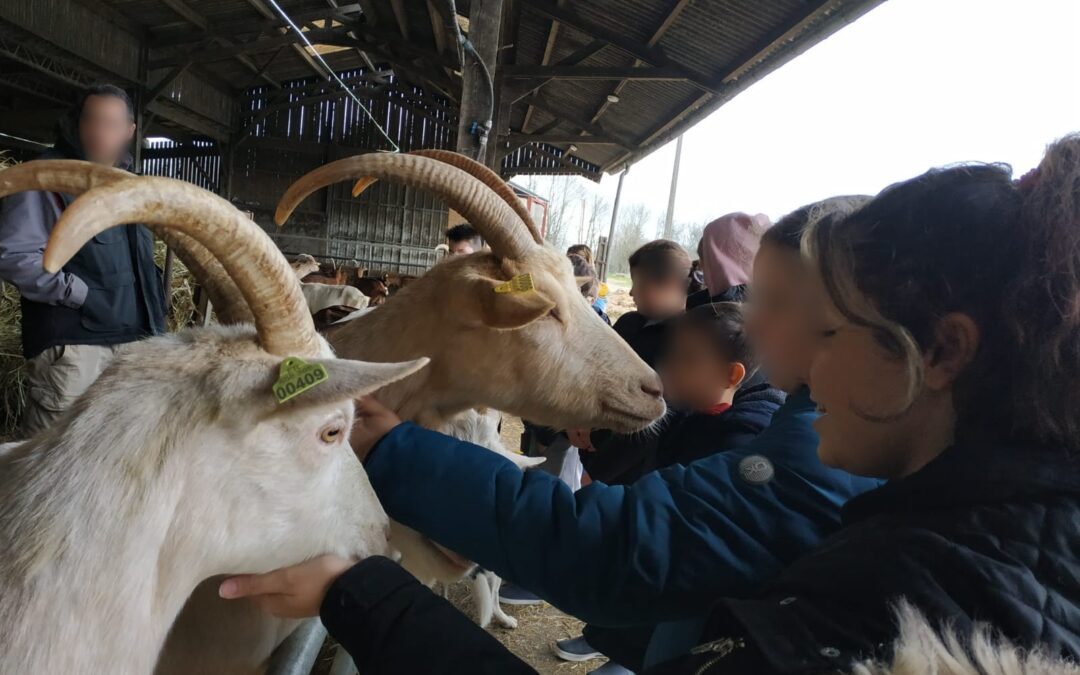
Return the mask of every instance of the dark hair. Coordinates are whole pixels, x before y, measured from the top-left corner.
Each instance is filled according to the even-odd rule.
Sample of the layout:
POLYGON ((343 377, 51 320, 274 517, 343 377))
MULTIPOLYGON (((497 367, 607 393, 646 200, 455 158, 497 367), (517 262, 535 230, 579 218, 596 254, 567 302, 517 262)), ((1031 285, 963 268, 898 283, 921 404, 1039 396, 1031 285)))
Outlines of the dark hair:
POLYGON ((690 257, 684 249, 676 242, 664 239, 660 239, 645 244, 632 253, 628 260, 630 268, 644 274, 648 278, 661 281, 678 278, 689 284, 689 275, 691 267, 690 257))
POLYGON ((467 223, 461 223, 446 230, 446 237, 448 241, 456 243, 477 240, 482 243, 482 238, 477 230, 467 223))
POLYGON ((130 122, 135 120, 135 110, 131 99, 125 90, 113 84, 102 83, 98 83, 86 87, 81 93, 75 111, 76 120, 81 117, 86 101, 93 96, 113 97, 122 100, 125 104, 130 122))
POLYGON ((757 365, 744 327, 744 317, 742 305, 734 302, 718 302, 698 306, 688 310, 673 321, 675 331, 694 330, 702 333, 707 336, 723 358, 730 362, 738 362, 743 364, 748 374, 756 369, 757 365))
POLYGON ((569 254, 568 257, 572 264, 574 275, 579 284, 579 289, 584 297, 588 298, 596 295, 599 289, 599 284, 595 269, 584 257, 576 254, 569 254))
POLYGON ((578 255, 585 259, 590 265, 594 264, 593 252, 589 246, 585 244, 577 244, 570 246, 567 250, 567 255, 578 255))
POLYGON ((1080 134, 1051 145, 1031 186, 1022 190, 1013 182, 1007 165, 967 165, 935 170, 891 187, 842 221, 811 230, 806 247, 818 264, 826 290, 839 311, 853 323, 873 329, 883 347, 905 362, 911 374, 910 405, 922 379, 922 354, 934 346, 937 320, 951 312, 969 314, 980 329, 980 344, 972 362, 958 378, 954 388, 958 438, 979 433, 1031 439, 1076 450, 1080 448, 1080 246, 1080 134))
POLYGON ((871 196, 859 195, 846 195, 832 197, 803 206, 784 216, 774 225, 765 231, 761 239, 762 245, 769 244, 796 252, 800 250, 802 238, 809 226, 825 216, 846 216, 871 200, 871 196))

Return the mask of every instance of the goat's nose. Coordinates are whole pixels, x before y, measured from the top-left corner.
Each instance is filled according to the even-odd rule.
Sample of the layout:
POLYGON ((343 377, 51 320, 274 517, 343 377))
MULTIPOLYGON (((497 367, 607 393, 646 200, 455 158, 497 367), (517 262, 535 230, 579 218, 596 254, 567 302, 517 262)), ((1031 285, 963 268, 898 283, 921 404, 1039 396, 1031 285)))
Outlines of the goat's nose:
POLYGON ((662 386, 659 381, 644 381, 640 387, 641 391, 652 397, 661 398, 663 393, 662 386))

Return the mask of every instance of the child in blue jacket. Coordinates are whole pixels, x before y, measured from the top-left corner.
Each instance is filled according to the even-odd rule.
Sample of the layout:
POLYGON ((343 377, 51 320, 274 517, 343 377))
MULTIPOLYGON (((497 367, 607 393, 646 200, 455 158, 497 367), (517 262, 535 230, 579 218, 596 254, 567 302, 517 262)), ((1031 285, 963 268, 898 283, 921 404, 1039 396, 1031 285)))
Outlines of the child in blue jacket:
MULTIPOLYGON (((818 415, 803 384, 813 351, 809 274, 800 257, 797 242, 809 218, 820 209, 807 207, 786 218, 765 235, 754 272, 754 302, 747 328, 772 381, 791 393, 767 429, 745 447, 651 473, 627 487, 595 483, 575 493, 553 475, 537 472, 524 473, 496 454, 399 420, 389 411, 370 399, 360 402, 352 441, 365 463, 370 480, 389 516, 536 594, 564 611, 596 625, 646 626, 668 621, 703 619, 717 596, 745 596, 840 527, 840 507, 851 497, 873 488, 879 482, 825 467, 816 457, 817 437, 810 425, 818 415)), ((416 655, 390 638, 357 643, 357 662, 383 664, 372 672, 393 672, 394 651, 416 655)), ((404 632, 409 622, 397 614, 379 615, 380 608, 403 605, 364 601, 357 604, 354 625, 375 625, 387 620, 404 632)), ((353 592, 325 577, 314 587, 330 593, 322 610, 339 612, 327 625, 348 632, 340 616, 341 593, 353 592)), ((303 574, 278 575, 274 593, 280 599, 289 597, 289 587, 306 580, 303 574)), ((393 589, 379 587, 374 575, 366 593, 406 592, 404 582, 386 578, 393 589)), ((660 642, 650 660, 660 660, 689 645, 660 642)), ((268 590, 245 591, 246 580, 222 590, 229 598, 268 590)), ((428 672, 450 672, 433 657, 428 672)), ((417 589, 415 602, 439 604, 417 589)), ((854 203, 833 201, 832 208, 850 209, 854 203)), ((360 567, 380 567, 377 560, 367 560, 360 567)))

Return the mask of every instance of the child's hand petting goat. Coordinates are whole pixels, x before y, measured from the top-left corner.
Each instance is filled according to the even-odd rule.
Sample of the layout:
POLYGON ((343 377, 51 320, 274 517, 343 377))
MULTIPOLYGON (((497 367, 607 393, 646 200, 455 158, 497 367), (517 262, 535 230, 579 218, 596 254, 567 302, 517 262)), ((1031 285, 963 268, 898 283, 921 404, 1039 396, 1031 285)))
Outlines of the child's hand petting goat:
POLYGON ((249 597, 269 614, 284 618, 303 618, 319 616, 321 605, 331 585, 345 572, 356 564, 355 560, 334 555, 324 555, 299 564, 274 570, 263 574, 240 575, 228 578, 220 584, 219 593, 222 598, 233 599, 249 597))
POLYGON ((350 438, 351 446, 359 459, 363 462, 373 447, 388 433, 402 421, 397 414, 371 397, 365 397, 358 400, 355 405, 355 419, 350 438))

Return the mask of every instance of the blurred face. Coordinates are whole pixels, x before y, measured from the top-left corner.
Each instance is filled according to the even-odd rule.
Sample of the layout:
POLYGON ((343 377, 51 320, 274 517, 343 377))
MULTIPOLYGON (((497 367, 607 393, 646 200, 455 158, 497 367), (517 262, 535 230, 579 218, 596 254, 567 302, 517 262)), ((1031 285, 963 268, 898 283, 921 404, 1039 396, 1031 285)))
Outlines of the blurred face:
POLYGON ((666 396, 682 405, 694 410, 704 411, 722 402, 729 402, 737 386, 743 378, 745 370, 742 364, 734 364, 723 358, 707 333, 700 330, 682 328, 673 334, 667 353, 660 370, 666 396))
POLYGON ((746 327, 756 354, 773 385, 790 392, 806 382, 816 340, 817 318, 822 308, 811 278, 797 252, 767 244, 760 249, 754 261, 752 283, 752 297, 747 310, 746 327))
POLYGON ((475 239, 470 239, 468 240, 453 242, 455 241, 448 241, 449 253, 451 255, 467 255, 480 250, 479 241, 475 239))
POLYGON ((654 320, 661 320, 669 318, 678 314, 685 310, 686 302, 686 285, 684 279, 674 279, 661 280, 650 277, 632 269, 631 274, 632 285, 630 293, 635 302, 638 311, 647 318, 654 320))
POLYGON ((85 101, 79 121, 79 130, 80 142, 87 159, 92 162, 113 166, 119 162, 127 152, 135 132, 135 124, 130 118, 126 103, 121 99, 114 96, 90 96, 85 101))
POLYGON ((934 357, 923 356, 923 382, 912 401, 908 390, 911 376, 903 360, 885 349, 870 329, 849 323, 827 299, 818 331, 819 340, 812 362, 809 380, 812 396, 822 414, 813 425, 820 438, 818 453, 823 463, 859 475, 883 478, 896 478, 910 475, 938 455, 953 442, 956 418, 952 400, 952 386, 957 375, 969 361, 977 346, 977 330, 969 317, 942 319, 943 330, 950 331, 960 323, 965 327, 945 338, 945 345, 930 350, 934 357))

